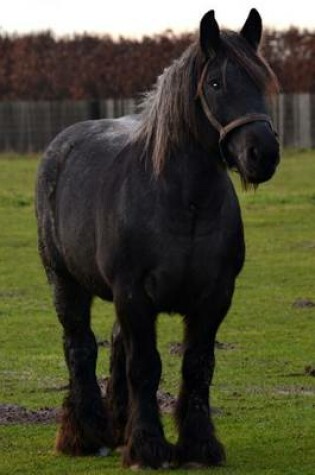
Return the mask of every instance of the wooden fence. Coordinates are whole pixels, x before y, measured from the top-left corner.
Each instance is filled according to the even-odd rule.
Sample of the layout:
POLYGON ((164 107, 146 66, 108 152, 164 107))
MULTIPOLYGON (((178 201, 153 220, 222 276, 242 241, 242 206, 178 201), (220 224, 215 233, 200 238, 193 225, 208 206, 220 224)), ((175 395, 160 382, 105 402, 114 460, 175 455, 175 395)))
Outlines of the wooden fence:
MULTIPOLYGON (((23 101, 9 102, 0 102, 0 151, 13 151, 22 153, 42 151, 56 134, 67 126, 79 121, 104 117, 112 118, 136 112, 136 101, 132 99, 116 100, 108 99, 99 101, 49 101, 27 102, 23 101)), ((282 146, 286 147, 307 148, 315 148, 315 94, 286 94, 278 97, 271 105, 271 113, 276 127, 279 133, 282 146)))

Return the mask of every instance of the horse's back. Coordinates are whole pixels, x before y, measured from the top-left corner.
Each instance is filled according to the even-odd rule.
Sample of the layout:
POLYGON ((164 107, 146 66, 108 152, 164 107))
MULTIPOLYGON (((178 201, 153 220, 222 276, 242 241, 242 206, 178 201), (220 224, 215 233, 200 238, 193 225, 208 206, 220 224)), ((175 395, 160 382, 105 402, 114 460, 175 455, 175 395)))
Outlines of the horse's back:
POLYGON ((102 164, 103 168, 109 161, 115 157, 124 146, 131 134, 136 122, 136 116, 126 116, 118 119, 106 119, 85 121, 74 124, 65 129, 56 136, 49 145, 42 160, 39 171, 39 177, 46 175, 48 180, 53 180, 53 176, 50 176, 50 170, 57 167, 59 171, 64 170, 67 162, 74 159, 78 166, 89 167, 97 160, 102 160, 102 164))

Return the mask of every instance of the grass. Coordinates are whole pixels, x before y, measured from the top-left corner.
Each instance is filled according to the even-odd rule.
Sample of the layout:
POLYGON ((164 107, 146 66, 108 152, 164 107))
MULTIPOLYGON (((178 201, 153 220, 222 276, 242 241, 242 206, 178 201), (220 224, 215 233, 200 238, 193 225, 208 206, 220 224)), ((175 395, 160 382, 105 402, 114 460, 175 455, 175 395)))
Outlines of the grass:
MULTIPOLYGON (((227 449, 228 459, 227 466, 214 471, 223 475, 264 474, 315 474, 315 378, 305 373, 305 366, 315 366, 314 337, 315 308, 292 306, 298 298, 315 300, 314 282, 315 278, 315 152, 285 152, 278 174, 255 193, 239 193, 245 226, 247 249, 246 265, 238 281, 232 309, 220 329, 218 340, 227 344, 225 349, 217 349, 217 366, 212 393, 212 405, 221 410, 215 418, 218 432, 227 449)), ((61 405, 63 392, 53 390, 65 384, 67 376, 61 348, 61 331, 53 310, 50 292, 37 255, 33 197, 34 179, 38 162, 36 157, 2 156, 0 160, 0 299, 0 372, 1 376, 0 403, 23 405, 31 409, 61 405)), ((88 458, 75 459, 55 455, 52 450, 56 424, 0 426, 0 474, 113 474, 124 473, 117 455, 106 459, 88 458)), ((179 382, 180 358, 169 354, 169 345, 181 339, 181 319, 162 315, 159 321, 159 345, 164 364, 162 388, 176 395, 179 382)), ((112 306, 96 300, 93 310, 93 327, 98 339, 108 338, 113 320, 112 306)), ((102 347, 99 354, 98 372, 101 376, 108 371, 108 349, 102 347)), ((175 433, 170 416, 163 416, 168 437, 174 441, 175 433)), ((181 469, 175 473, 188 473, 181 469)))

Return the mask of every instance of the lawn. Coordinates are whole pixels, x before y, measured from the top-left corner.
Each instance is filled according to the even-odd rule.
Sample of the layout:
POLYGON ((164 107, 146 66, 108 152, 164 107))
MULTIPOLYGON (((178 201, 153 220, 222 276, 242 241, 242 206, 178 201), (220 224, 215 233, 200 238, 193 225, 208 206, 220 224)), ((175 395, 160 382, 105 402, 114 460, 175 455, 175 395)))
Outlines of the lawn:
MULTIPOLYGON (((218 432, 227 449, 227 466, 214 471, 223 475, 268 474, 315 474, 315 349, 314 340, 315 318, 315 236, 315 151, 291 152, 285 153, 277 174, 271 182, 260 186, 257 192, 242 192, 235 178, 242 209, 246 235, 247 255, 245 267, 238 281, 232 308, 218 334, 217 364, 212 391, 212 403, 218 432)), ((53 310, 50 291, 38 258, 36 246, 36 230, 33 207, 33 190, 38 159, 34 157, 1 156, 0 161, 0 315, 1 323, 0 346, 0 404, 14 404, 33 410, 60 406, 67 377, 61 346, 61 331, 53 310)), ((106 459, 89 457, 77 459, 57 455, 52 451, 56 424, 19 424, 0 425, 0 474, 106 474, 125 473, 117 454, 106 459)), ((163 361, 163 374, 161 389, 175 395, 179 384, 180 357, 169 350, 182 339, 181 317, 162 315, 159 320, 159 345, 163 361)), ((113 321, 113 307, 96 300, 93 309, 93 327, 99 341, 108 339, 113 321)), ((108 348, 104 345, 99 349, 98 374, 103 377, 108 371, 108 348)), ((170 415, 163 415, 168 437, 175 441, 175 432, 170 415)), ((182 469, 174 473, 188 473, 182 469)))

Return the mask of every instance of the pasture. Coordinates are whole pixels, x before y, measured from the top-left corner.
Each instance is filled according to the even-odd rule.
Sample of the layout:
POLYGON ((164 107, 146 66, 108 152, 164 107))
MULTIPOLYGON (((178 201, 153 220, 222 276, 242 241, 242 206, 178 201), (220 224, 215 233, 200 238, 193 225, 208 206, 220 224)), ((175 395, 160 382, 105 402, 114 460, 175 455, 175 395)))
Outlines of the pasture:
MULTIPOLYGON (((285 152, 277 174, 269 183, 260 186, 257 192, 244 193, 240 188, 238 177, 235 178, 243 214, 247 247, 246 263, 238 282, 232 308, 219 332, 216 354, 217 362, 211 402, 219 435, 227 450, 227 466, 214 470, 222 475, 261 474, 315 474, 315 353, 314 338, 315 316, 315 152, 285 152)), ((0 372, 1 376, 0 399, 0 474, 105 474, 124 473, 118 454, 105 458, 86 457, 78 459, 54 455, 53 446, 56 423, 50 419, 45 423, 35 422, 40 408, 59 408, 68 381, 61 345, 61 330, 53 310, 49 288, 37 254, 35 221, 33 207, 34 181, 38 161, 36 157, 1 156, 0 161, 0 291, 1 301, 0 372), (20 412, 17 406, 25 407, 33 416, 25 423, 15 415, 20 412)), ((162 391, 175 396, 179 385, 181 326, 180 317, 162 315, 159 320, 159 346, 163 362, 162 391)), ((93 309, 93 328, 99 342, 98 375, 102 379, 108 372, 108 342, 114 318, 112 306, 96 300, 93 309)), ((174 441, 174 429, 170 414, 164 414, 167 437, 174 441)), ((189 473, 182 469, 174 473, 189 473)))

